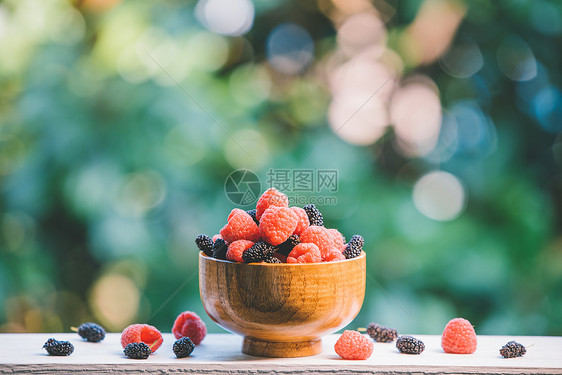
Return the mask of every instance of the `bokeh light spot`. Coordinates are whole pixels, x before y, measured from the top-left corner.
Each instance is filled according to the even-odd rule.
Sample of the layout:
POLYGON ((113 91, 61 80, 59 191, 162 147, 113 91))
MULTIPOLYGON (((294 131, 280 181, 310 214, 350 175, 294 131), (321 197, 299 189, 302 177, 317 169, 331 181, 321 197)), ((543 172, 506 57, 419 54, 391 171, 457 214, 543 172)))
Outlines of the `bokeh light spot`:
POLYGON ((497 50, 497 63, 500 70, 505 76, 514 81, 527 81, 534 78, 537 74, 537 63, 530 47, 524 40, 519 37, 511 35, 502 41, 497 50))
POLYGON ((94 284, 91 295, 90 304, 97 317, 111 330, 120 330, 125 326, 131 323, 136 316, 140 300, 140 295, 139 291, 133 282, 128 278, 124 276, 116 274, 108 274, 103 276, 94 284))
POLYGON ((443 55, 439 61, 443 70, 453 77, 458 78, 467 78, 472 76, 478 72, 484 65, 484 59, 479 47, 473 40, 467 40, 454 45, 443 55))
POLYGON ((254 21, 255 11, 253 3, 249 0, 200 0, 195 7, 196 15, 200 22, 209 30, 218 34, 234 36, 239 36, 248 32, 251 28, 254 21))
POLYGON ((466 192, 464 187, 460 180, 452 174, 441 171, 435 171, 427 174, 422 177, 416 182, 413 192, 413 198, 416 208, 423 214, 429 218, 439 221, 448 221, 452 220, 461 214, 465 206, 466 200, 466 192))
POLYGON ((302 27, 292 23, 284 23, 274 28, 268 36, 266 48, 268 62, 274 69, 283 74, 290 75, 295 75, 301 73, 312 61, 314 53, 314 41, 308 32, 302 27))

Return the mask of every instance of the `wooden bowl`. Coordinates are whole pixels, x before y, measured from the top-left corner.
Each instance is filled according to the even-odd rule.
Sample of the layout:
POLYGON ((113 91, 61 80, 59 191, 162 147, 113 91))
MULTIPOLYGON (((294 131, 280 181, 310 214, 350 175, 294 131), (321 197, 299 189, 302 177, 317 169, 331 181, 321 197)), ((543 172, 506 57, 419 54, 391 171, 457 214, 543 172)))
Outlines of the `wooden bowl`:
POLYGON ((364 252, 358 257, 348 260, 333 262, 296 264, 273 264, 259 263, 247 264, 218 260, 200 253, 199 264, 200 294, 205 309, 211 319, 227 330, 244 336, 243 353, 257 356, 274 357, 298 357, 314 355, 321 352, 321 337, 339 330, 352 321, 361 309, 364 297, 366 278, 366 256, 364 252))

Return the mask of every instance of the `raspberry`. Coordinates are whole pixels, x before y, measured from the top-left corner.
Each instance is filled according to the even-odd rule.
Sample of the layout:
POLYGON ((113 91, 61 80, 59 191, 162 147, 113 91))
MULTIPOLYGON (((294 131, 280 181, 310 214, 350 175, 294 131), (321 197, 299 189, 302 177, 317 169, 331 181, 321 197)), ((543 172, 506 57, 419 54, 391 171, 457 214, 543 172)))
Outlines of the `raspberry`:
POLYGON ((258 241, 260 236, 258 227, 249 214, 242 210, 235 209, 227 224, 220 230, 220 234, 225 241, 229 243, 242 239, 249 240, 254 242, 258 241))
POLYGON ((189 337, 195 345, 199 345, 206 335, 206 325, 196 313, 190 311, 186 311, 177 316, 172 329, 172 332, 176 338, 176 339, 180 339, 182 337, 189 337))
POLYGON ((341 251, 335 248, 333 248, 325 254, 322 258, 322 260, 326 262, 337 261, 345 260, 346 259, 344 255, 343 255, 341 251))
POLYGON ((146 343, 140 342, 142 343, 131 343, 126 345, 124 349, 124 354, 128 357, 132 359, 147 359, 151 353, 151 349, 146 343))
POLYGON ((49 355, 56 356, 67 356, 73 353, 75 347, 68 341, 59 341, 53 338, 49 338, 43 346, 47 351, 49 355))
POLYGON ((238 208, 234 208, 229 215, 227 219, 227 222, 230 221, 231 218, 236 214, 242 212, 247 212, 243 210, 238 208))
POLYGON ((396 347, 401 353, 410 354, 420 354, 425 349, 425 345, 422 341, 410 336, 400 336, 396 342, 396 347))
POLYGON ((298 222, 297 226, 294 231, 295 236, 296 235, 300 235, 303 231, 307 229, 310 224, 309 221, 308 216, 306 212, 303 208, 297 207, 291 207, 291 210, 296 214, 298 218, 298 222))
POLYGON ((239 262, 243 262, 243 253, 254 245, 254 242, 246 240, 239 240, 235 241, 228 246, 228 250, 226 254, 226 259, 232 261, 239 262))
POLYGON ((259 222, 257 218, 256 217, 256 209, 254 209, 246 211, 252 218, 256 224, 257 225, 259 226, 259 222))
POLYGON ((256 243, 242 254, 242 258, 244 262, 249 263, 261 262, 272 257, 276 249, 271 245, 263 241, 261 241, 256 243))
POLYGON ((212 238, 213 242, 214 242, 218 239, 220 238, 221 240, 222 238, 223 237, 219 234, 215 234, 212 238))
POLYGON ((364 360, 370 357, 374 348, 374 343, 365 336, 356 331, 346 329, 337 341, 334 347, 337 354, 343 359, 356 360, 364 360))
POLYGON ((190 355, 193 351, 195 347, 194 343, 192 341, 189 337, 183 337, 173 343, 173 352, 176 354, 177 358, 184 358, 190 355))
POLYGON ((271 206, 263 214, 260 220, 259 233, 261 235, 262 239, 275 246, 279 245, 288 239, 293 234, 298 223, 298 216, 294 212, 294 211, 286 207, 271 206))
POLYGON ((354 235, 349 242, 345 247, 343 254, 345 255, 346 259, 350 259, 356 257, 360 255, 363 249, 364 241, 363 237, 359 235, 354 235))
POLYGON ((336 229, 327 229, 334 243, 334 247, 340 251, 341 252, 343 252, 344 248, 345 239, 343 235, 336 229))
POLYGON ((443 333, 441 346, 446 353, 463 354, 471 354, 476 350, 477 344, 477 337, 473 327, 468 320, 461 318, 456 318, 449 321, 445 328, 443 333))
POLYGON ((394 341, 398 337, 396 329, 394 329, 382 326, 376 323, 369 323, 367 329, 367 333, 374 341, 385 343, 394 341))
POLYGON ((299 236, 295 234, 292 234, 288 239, 278 246, 277 252, 280 254, 285 255, 285 256, 289 254, 295 246, 299 244, 300 242, 299 236))
POLYGON ((319 249, 321 253, 323 258, 327 255, 330 250, 334 247, 334 243, 332 238, 329 232, 326 228, 317 226, 310 226, 300 236, 301 243, 314 243, 319 249))
POLYGON ((81 337, 86 339, 89 342, 98 342, 102 341, 105 337, 105 332, 104 328, 97 324, 88 322, 82 324, 76 329, 73 327, 72 329, 77 331, 77 332, 81 337))
POLYGON ((288 197, 274 188, 270 188, 263 193, 259 199, 256 205, 256 217, 261 223, 261 217, 266 210, 271 206, 288 207, 288 197))
POLYGON ((195 242, 198 248, 205 254, 209 256, 213 256, 213 246, 214 240, 213 240, 208 236, 203 234, 199 234, 195 240, 195 242))
POLYGON ((309 219, 309 224, 312 225, 318 226, 322 226, 324 225, 323 221, 323 217, 319 210, 318 210, 314 204, 308 204, 310 205, 305 205, 303 208, 307 214, 307 215, 309 219))
POLYGON ((147 324, 133 324, 124 329, 122 333, 121 340, 122 347, 125 348, 128 344, 135 343, 140 343, 142 342, 146 344, 150 347, 152 352, 155 352, 161 345, 163 341, 162 335, 159 330, 152 326, 147 324))
POLYGON ((521 344, 515 341, 509 341, 508 343, 503 346, 500 350, 500 354, 505 358, 513 358, 522 356, 527 353, 526 352, 526 348, 521 344))
POLYGON ((213 245, 213 257, 217 259, 226 259, 226 254, 228 249, 228 245, 227 244, 222 238, 217 238, 219 239, 216 239, 213 245))
POLYGON ((319 249, 315 244, 311 243, 301 243, 296 246, 293 249, 289 254, 287 258, 287 263, 314 263, 322 261, 322 256, 319 249))

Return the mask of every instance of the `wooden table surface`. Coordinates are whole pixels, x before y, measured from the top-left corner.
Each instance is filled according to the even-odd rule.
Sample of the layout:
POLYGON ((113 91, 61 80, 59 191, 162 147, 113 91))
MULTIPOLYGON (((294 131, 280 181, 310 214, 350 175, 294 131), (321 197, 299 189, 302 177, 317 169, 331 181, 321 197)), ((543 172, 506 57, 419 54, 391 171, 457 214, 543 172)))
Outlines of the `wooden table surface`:
POLYGON ((105 374, 112 373, 156 373, 160 374, 177 373, 224 374, 239 373, 349 374, 353 373, 370 374, 403 374, 407 373, 430 374, 562 374, 562 337, 547 337, 525 336, 516 337, 500 336, 478 336, 478 349, 473 355, 459 355, 445 354, 440 347, 440 336, 417 335, 425 344, 427 349, 420 355, 407 355, 398 353, 394 344, 375 343, 374 354, 366 361, 350 361, 340 359, 334 351, 333 346, 339 335, 331 335, 323 339, 323 353, 317 356, 287 359, 252 357, 241 353, 242 340, 239 336, 228 334, 209 334, 188 358, 177 359, 171 349, 175 338, 170 334, 164 334, 164 342, 161 348, 147 360, 134 360, 124 357, 120 342, 120 334, 108 334, 102 343, 87 343, 76 334, 0 334, 0 373, 24 373, 43 374, 57 372, 70 374, 79 373, 105 374), (71 341, 75 347, 74 353, 67 357, 48 356, 42 346, 49 337, 71 341), (523 358, 505 359, 499 355, 499 348, 512 338, 527 346, 532 345, 523 358))

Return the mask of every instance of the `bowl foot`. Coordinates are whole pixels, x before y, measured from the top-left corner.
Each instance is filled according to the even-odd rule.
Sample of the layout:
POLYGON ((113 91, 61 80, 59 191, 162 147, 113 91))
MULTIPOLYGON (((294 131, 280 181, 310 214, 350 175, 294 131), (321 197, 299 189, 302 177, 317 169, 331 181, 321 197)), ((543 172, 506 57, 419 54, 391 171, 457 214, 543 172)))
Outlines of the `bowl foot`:
POLYGON ((302 357, 315 355, 322 352, 321 339, 307 341, 287 342, 276 342, 264 341, 252 338, 244 337, 242 352, 249 355, 265 357, 302 357))

